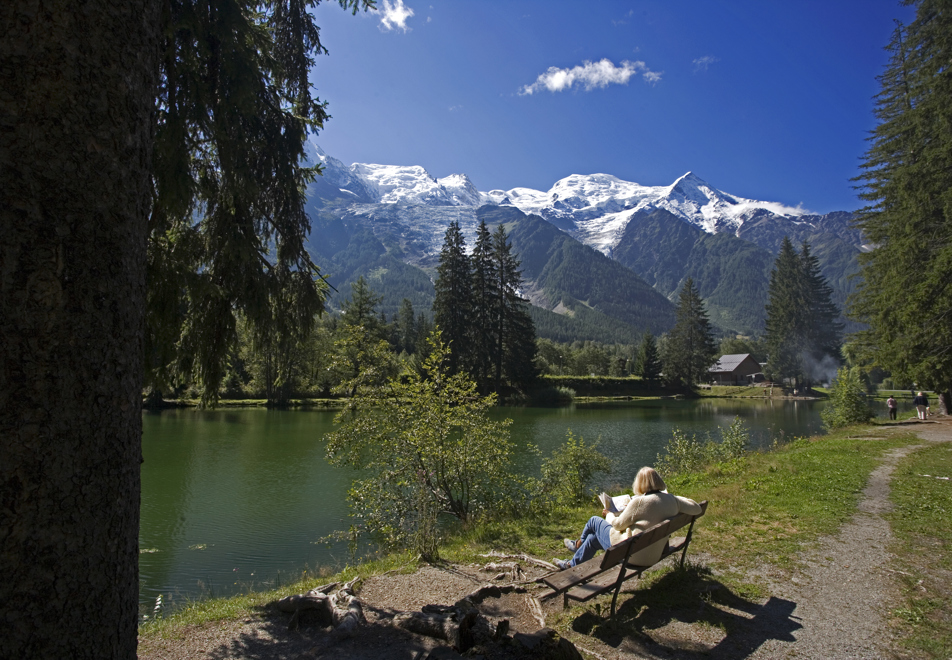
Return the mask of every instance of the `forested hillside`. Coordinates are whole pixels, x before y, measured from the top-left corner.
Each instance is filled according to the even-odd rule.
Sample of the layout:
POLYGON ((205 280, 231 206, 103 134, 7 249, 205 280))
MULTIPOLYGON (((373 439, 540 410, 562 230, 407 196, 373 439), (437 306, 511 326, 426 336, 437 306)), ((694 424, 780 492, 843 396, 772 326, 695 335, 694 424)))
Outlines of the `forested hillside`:
MULTIPOLYGON (((793 208, 778 214, 766 208, 750 208, 739 218, 717 220, 718 231, 710 232, 701 221, 685 216, 671 200, 695 198, 697 192, 669 191, 647 206, 629 211, 610 243, 602 243, 611 232, 597 220, 600 214, 634 203, 635 198, 605 201, 604 209, 593 192, 573 203, 593 206, 577 209, 562 197, 551 209, 540 192, 541 216, 485 194, 479 207, 474 200, 462 202, 439 182, 412 168, 415 185, 428 192, 417 200, 410 189, 384 193, 371 179, 362 178, 365 166, 347 167, 322 152, 325 173, 309 186, 309 211, 313 224, 309 251, 335 289, 346 292, 360 275, 383 297, 379 310, 391 319, 405 297, 418 310, 431 310, 438 240, 451 222, 457 222, 469 246, 481 219, 491 228, 504 223, 522 266, 525 292, 535 308, 531 311, 540 336, 559 341, 635 342, 645 329, 660 335, 673 325, 673 300, 688 277, 693 279, 719 334, 762 335, 770 271, 785 236, 798 246, 807 241, 833 291, 832 300, 842 312, 852 287, 863 239, 848 213, 810 215, 793 208), (577 223, 595 222, 586 229, 577 223)), ((727 211, 744 201, 709 190, 699 179, 689 177, 727 211)), ((583 194, 586 177, 571 177, 552 190, 583 194)), ((330 307, 339 308, 341 295, 331 294, 330 307)), ((602 177, 616 187, 625 188, 624 182, 602 177)), ((856 329, 856 324, 846 323, 847 332, 856 329)))
POLYGON ((687 277, 693 278, 706 304, 712 322, 724 330, 745 334, 760 334, 764 327, 764 310, 770 273, 778 249, 785 235, 798 244, 807 241, 820 264, 821 270, 833 289, 833 299, 842 312, 853 284, 850 278, 858 269, 857 258, 860 252, 839 232, 821 232, 808 225, 786 224, 787 234, 778 234, 777 226, 765 227, 757 223, 742 234, 746 239, 727 233, 709 234, 697 227, 681 221, 665 209, 654 209, 633 216, 612 254, 618 262, 628 267, 665 296, 673 296, 687 277))
MULTIPOLYGON (((636 342, 645 329, 660 335, 673 323, 673 304, 625 266, 588 247, 536 216, 527 216, 514 207, 485 206, 472 213, 472 221, 484 220, 491 228, 504 223, 521 264, 526 294, 534 305, 531 311, 539 336, 563 342, 585 339, 607 342, 636 342)), ((394 205, 375 205, 373 214, 336 201, 316 198, 311 207, 313 225, 310 252, 336 291, 331 294, 330 307, 337 307, 361 275, 382 299, 377 309, 389 319, 395 316, 404 298, 409 299, 416 310, 431 310, 434 297, 433 281, 437 255, 427 252, 418 238, 421 223, 428 227, 470 216, 466 209, 455 207, 430 207, 413 209, 394 205), (405 219, 414 215, 423 222, 407 228, 405 219)))

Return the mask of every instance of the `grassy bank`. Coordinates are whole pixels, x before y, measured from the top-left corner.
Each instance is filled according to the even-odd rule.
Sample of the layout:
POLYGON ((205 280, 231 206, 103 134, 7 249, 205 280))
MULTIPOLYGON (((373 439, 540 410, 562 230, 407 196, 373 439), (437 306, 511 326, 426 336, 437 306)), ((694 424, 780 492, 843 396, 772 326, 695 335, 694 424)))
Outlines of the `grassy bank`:
MULTIPOLYGON (((856 510, 857 502, 871 472, 885 451, 915 441, 914 436, 890 437, 880 426, 844 429, 827 436, 799 439, 766 452, 756 452, 731 462, 712 467, 702 473, 671 477, 667 480, 670 491, 693 499, 711 501, 708 512, 699 522, 692 550, 708 553, 718 568, 739 571, 766 562, 780 568, 791 569, 801 545, 821 535, 834 533, 856 510)), ((463 561, 472 561, 488 548, 509 549, 543 557, 562 556, 561 538, 575 535, 588 518, 601 512, 594 502, 592 506, 563 512, 550 518, 486 523, 452 540, 442 554, 463 561)))
POLYGON ((889 516, 895 539, 890 549, 897 557, 897 574, 903 590, 903 602, 892 611, 894 622, 900 629, 906 646, 930 658, 952 658, 952 479, 952 445, 942 444, 918 450, 901 462, 893 475, 891 494, 895 509, 889 516))
MULTIPOLYGON (((676 615, 727 631, 746 624, 732 612, 753 606, 768 595, 762 583, 747 570, 769 564, 781 571, 794 571, 799 550, 822 534, 833 534, 853 513, 870 473, 886 450, 919 441, 912 435, 888 435, 881 426, 847 428, 827 436, 800 440, 710 468, 702 473, 668 479, 670 491, 710 502, 707 515, 698 522, 690 554, 706 553, 709 566, 690 565, 686 571, 674 571, 670 562, 637 583, 637 591, 623 602, 615 619, 610 622, 603 618, 611 596, 605 596, 551 617, 549 623, 565 634, 620 635, 636 639, 676 615)), ((600 513, 595 502, 588 506, 515 520, 485 522, 454 534, 440 550, 444 559, 454 562, 486 562, 480 555, 494 549, 546 558, 568 556, 560 540, 575 536, 589 516, 600 513)), ((351 579, 358 571, 348 567, 341 575, 313 577, 272 592, 194 603, 182 611, 141 627, 141 635, 172 635, 183 626, 212 620, 242 618, 281 596, 304 591, 324 582, 351 579)), ((912 600, 897 612, 897 617, 925 640, 938 634, 921 621, 940 614, 948 619, 949 607, 932 599, 912 600)), ((361 576, 396 570, 414 571, 415 559, 407 554, 397 554, 359 566, 361 576)), ((943 553, 944 570, 950 570, 948 543, 952 530, 937 531, 930 525, 928 535, 915 526, 909 534, 928 546, 941 532, 944 545, 931 551, 943 553)), ((934 511, 912 504, 903 514, 906 525, 926 525, 934 511)), ((909 557, 902 557, 897 569, 909 573, 911 584, 922 578, 909 557)), ((928 560, 928 552, 912 551, 910 556, 928 560)), ((933 459, 952 461, 948 450, 933 459)), ((920 468, 917 464, 906 471, 911 475, 920 468)))

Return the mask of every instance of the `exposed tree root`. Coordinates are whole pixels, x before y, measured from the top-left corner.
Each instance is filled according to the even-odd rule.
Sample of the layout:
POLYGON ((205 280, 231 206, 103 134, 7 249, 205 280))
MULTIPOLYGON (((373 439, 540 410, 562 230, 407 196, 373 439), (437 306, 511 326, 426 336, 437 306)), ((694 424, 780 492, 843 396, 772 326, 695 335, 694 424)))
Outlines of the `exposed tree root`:
POLYGON ((278 601, 277 606, 282 612, 293 613, 288 628, 296 628, 300 622, 301 613, 305 611, 315 611, 321 624, 333 626, 336 635, 344 637, 354 635, 359 624, 364 621, 362 606, 353 591, 353 586, 359 580, 358 576, 338 589, 339 583, 333 583, 315 588, 303 594, 289 596, 278 601), (336 593, 330 594, 336 589, 336 593))

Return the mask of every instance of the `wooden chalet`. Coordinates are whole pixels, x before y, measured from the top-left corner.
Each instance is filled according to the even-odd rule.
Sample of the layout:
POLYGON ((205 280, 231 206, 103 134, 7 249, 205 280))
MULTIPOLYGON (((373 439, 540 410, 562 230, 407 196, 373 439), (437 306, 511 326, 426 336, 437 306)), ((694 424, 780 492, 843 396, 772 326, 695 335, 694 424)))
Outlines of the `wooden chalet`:
POLYGON ((761 365, 749 354, 732 354, 721 356, 717 363, 709 369, 712 385, 746 385, 763 380, 761 365))

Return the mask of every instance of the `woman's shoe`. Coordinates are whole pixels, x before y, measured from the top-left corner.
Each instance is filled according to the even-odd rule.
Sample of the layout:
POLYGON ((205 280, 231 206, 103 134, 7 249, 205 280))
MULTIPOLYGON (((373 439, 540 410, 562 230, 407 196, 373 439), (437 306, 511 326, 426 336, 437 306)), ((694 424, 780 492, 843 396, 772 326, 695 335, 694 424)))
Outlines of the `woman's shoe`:
POLYGON ((566 548, 570 551, 574 553, 578 548, 578 542, 577 540, 565 538, 563 542, 566 548))
POLYGON ((571 565, 568 561, 555 558, 552 562, 561 570, 565 570, 571 567, 571 565))

